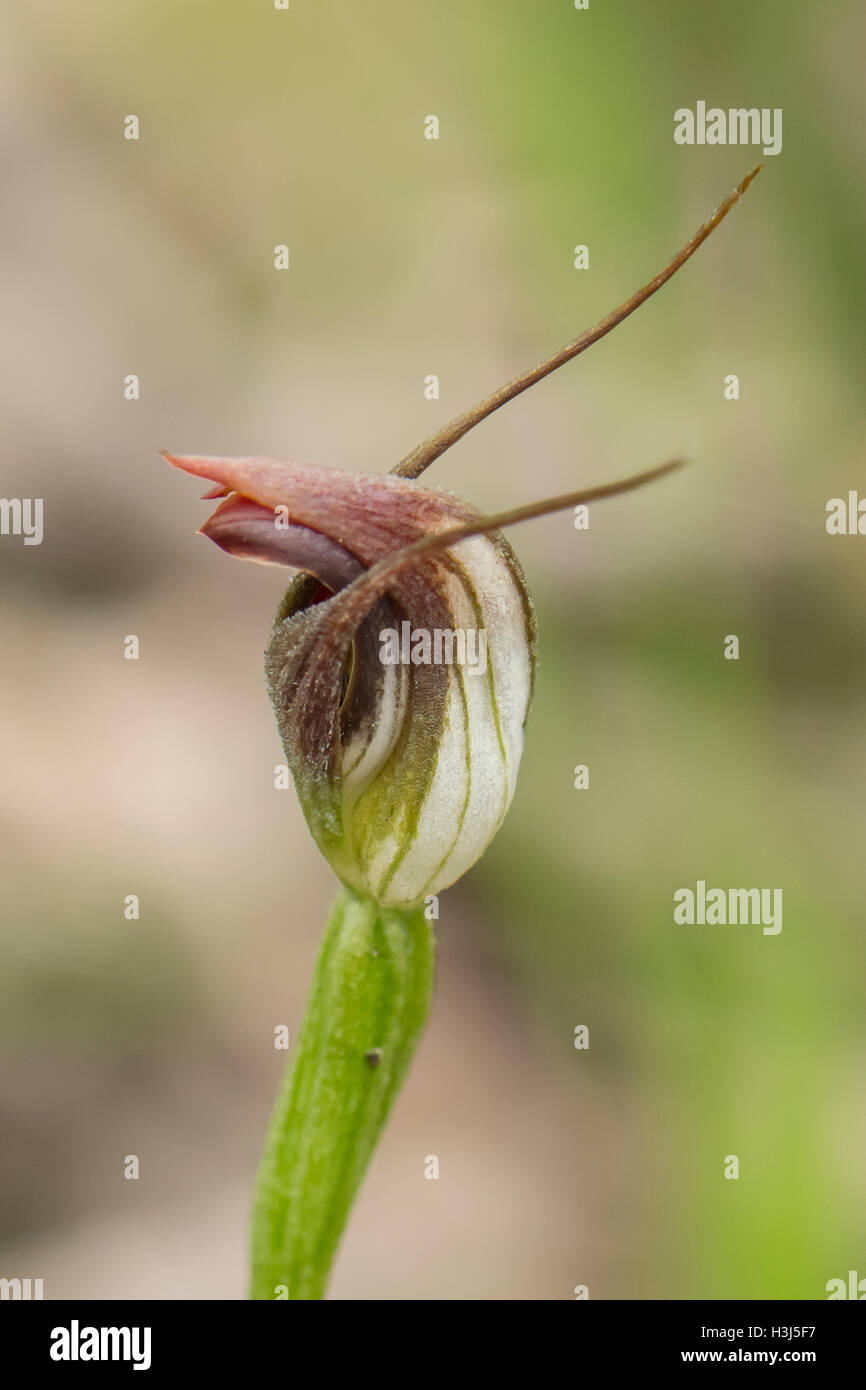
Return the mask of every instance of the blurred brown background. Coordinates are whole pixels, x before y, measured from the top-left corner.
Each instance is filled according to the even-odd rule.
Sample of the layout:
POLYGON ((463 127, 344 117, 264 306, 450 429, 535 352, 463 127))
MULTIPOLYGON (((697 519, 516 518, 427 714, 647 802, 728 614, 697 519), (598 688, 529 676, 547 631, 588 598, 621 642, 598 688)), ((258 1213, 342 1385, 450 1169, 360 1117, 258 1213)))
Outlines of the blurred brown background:
POLYGON ((825 501, 866 483, 862 461, 863 7, 784 0, 572 6, 567 1, 412 4, 203 0, 33 0, 5 12, 1 62, 4 495, 45 498, 43 546, 0 539, 3 668, 0 1275, 44 1277, 46 1297, 243 1297, 251 1181, 285 1055, 271 1046, 276 1023, 296 1033, 332 886, 291 793, 272 788, 281 752, 263 685, 262 653, 283 582, 277 571, 231 561, 192 533, 207 513, 194 482, 171 472, 156 451, 280 455, 360 470, 385 470, 437 425, 598 318, 655 273, 760 155, 754 149, 675 147, 672 111, 696 103, 784 108, 784 149, 694 261, 625 327, 472 433, 429 476, 493 511, 686 455, 688 473, 593 511, 588 534, 561 514, 512 533, 539 606, 541 674, 516 804, 485 861, 442 900, 438 993, 432 1024, 358 1203, 332 1285, 335 1298, 561 1299, 587 1283, 592 1297, 823 1297, 826 1280, 866 1266, 864 1231, 864 540, 825 535, 825 501), (701 878, 720 886, 782 886, 784 930, 673 927, 672 892, 701 878), (724 634, 740 635, 740 663, 722 660, 724 634), (574 764, 590 765, 591 790, 572 790, 574 764), (123 1181, 124 1155, 140 1156, 141 1181, 123 1181), (291 270, 273 270, 275 244, 290 245, 291 270), (589 244, 590 270, 572 269, 574 244, 589 244), (126 374, 140 375, 141 400, 123 400, 126 374), (140 894, 141 920, 123 919, 126 894, 140 894), (740 401, 723 399, 724 376, 740 375, 740 401), (722 1179, 728 1153, 740 1156, 740 1181, 722 1179), (142 659, 123 660, 123 637, 135 633, 142 659), (441 400, 424 400, 427 374, 440 375, 441 400), (428 1153, 440 1156, 440 1181, 423 1180, 428 1153), (142 122, 139 142, 122 138, 128 113, 142 122), (592 1030, 588 1053, 571 1045, 580 1023, 592 1030), (441 121, 439 142, 422 138, 428 113, 441 121))

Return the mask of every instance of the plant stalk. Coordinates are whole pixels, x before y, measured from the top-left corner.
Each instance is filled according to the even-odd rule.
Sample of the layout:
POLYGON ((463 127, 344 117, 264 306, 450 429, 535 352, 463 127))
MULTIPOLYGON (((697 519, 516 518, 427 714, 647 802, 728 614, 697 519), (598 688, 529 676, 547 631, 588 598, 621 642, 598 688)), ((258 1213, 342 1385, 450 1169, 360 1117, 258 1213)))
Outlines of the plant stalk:
POLYGON ((331 1266, 354 1199, 427 1020, 433 995, 434 932, 421 907, 408 911, 384 909, 344 888, 335 901, 314 971, 311 993, 301 1028, 273 1113, 257 1178, 253 1212, 251 1297, 256 1300, 316 1300, 324 1297, 331 1266))

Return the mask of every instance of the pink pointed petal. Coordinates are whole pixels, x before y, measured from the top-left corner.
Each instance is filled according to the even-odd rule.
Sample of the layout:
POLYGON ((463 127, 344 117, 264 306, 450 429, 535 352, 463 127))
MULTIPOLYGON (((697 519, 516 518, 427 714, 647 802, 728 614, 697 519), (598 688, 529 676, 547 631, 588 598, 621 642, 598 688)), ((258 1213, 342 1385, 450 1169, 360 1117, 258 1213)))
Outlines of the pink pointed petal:
POLYGON ((320 466, 313 467, 282 459, 255 457, 174 456, 166 452, 164 456, 173 466, 214 482, 226 491, 270 509, 282 508, 291 520, 349 545, 364 565, 369 565, 413 540, 468 519, 475 512, 450 494, 422 488, 412 481, 388 474, 357 474, 320 466))

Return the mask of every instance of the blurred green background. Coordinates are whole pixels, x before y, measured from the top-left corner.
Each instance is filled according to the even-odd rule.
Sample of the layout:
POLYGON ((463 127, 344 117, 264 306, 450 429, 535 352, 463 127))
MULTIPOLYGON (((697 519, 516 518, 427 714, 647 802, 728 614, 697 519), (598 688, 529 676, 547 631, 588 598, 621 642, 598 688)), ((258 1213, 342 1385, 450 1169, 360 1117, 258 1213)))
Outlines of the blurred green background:
POLYGON ((351 1222, 332 1288, 335 1298, 569 1299, 579 1283, 595 1298, 825 1297, 826 1281, 866 1267, 863 865, 865 540, 825 535, 825 501, 866 485, 862 451, 863 15, 856 3, 654 0, 575 11, 569 0, 416 3, 229 0, 33 0, 6 12, 0 62, 5 195, 2 228, 4 495, 45 497, 45 544, 0 541, 3 662, 2 866, 0 1275, 44 1277, 46 1297, 242 1297, 251 1180, 285 1055, 271 1045, 276 1024, 296 1031, 332 886, 290 793, 272 787, 281 752, 263 686, 262 653, 283 582, 277 571, 231 561, 192 533, 207 513, 194 484, 166 468, 156 451, 279 455, 358 470, 385 470, 444 420, 591 324, 656 272, 760 156, 754 149, 674 146, 673 110, 696 103, 784 108, 783 150, 693 262, 626 326, 466 437, 428 476, 492 511, 685 456, 693 466, 650 490, 594 508, 588 533, 563 513, 512 532, 539 607, 541 672, 515 807, 484 862, 441 900, 439 989, 432 1023, 351 1222), (672 893, 696 882, 784 889, 784 930, 673 926, 672 893), (124 1155, 140 1156, 141 1181, 123 1181, 124 1155), (740 662, 722 660, 725 634, 739 634, 740 662), (291 270, 273 270, 275 244, 291 247, 291 270), (123 660, 123 637, 139 635, 141 661, 123 660), (141 400, 123 400, 126 374, 140 375, 141 400), (141 920, 123 919, 126 894, 140 894, 141 920), (590 790, 573 790, 575 764, 589 764, 590 790), (590 246, 590 269, 573 269, 574 244, 590 246), (726 374, 740 376, 740 401, 723 399, 726 374), (439 142, 422 138, 425 115, 440 117, 439 142), (122 139, 128 113, 142 122, 139 142, 122 139), (590 1026, 590 1051, 573 1049, 576 1025, 590 1026), (440 1181, 423 1180, 428 1153, 440 1157, 440 1181), (723 1179, 727 1154, 739 1156, 740 1180, 723 1179), (423 397, 429 373, 440 376, 440 400, 423 397))

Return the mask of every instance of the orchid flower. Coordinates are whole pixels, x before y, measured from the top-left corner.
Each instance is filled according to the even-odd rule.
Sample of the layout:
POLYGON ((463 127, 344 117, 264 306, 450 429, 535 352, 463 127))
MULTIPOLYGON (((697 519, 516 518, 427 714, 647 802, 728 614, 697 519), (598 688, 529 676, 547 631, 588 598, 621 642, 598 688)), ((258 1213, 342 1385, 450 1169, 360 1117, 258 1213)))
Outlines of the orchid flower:
POLYGON ((274 459, 164 455, 170 463, 215 485, 205 496, 220 503, 200 531, 230 555, 288 567, 296 573, 278 612, 266 654, 267 680, 285 753, 309 829, 343 886, 328 924, 301 1033, 273 1116, 258 1180, 253 1225, 253 1298, 320 1299, 348 1212, 428 1015, 433 979, 432 899, 470 869, 496 834, 514 795, 534 681, 536 634, 533 608, 521 566, 501 529, 518 522, 636 488, 681 466, 675 460, 620 482, 578 491, 488 518, 452 494, 416 482, 431 462, 488 415, 599 340, 658 290, 693 254, 749 186, 761 165, 738 186, 663 271, 599 324, 444 427, 407 456, 390 474, 358 474, 274 459), (450 659, 460 637, 484 643, 484 667, 450 659), (421 639, 410 655, 401 639, 399 660, 383 660, 383 636, 400 633, 421 639), (429 659, 430 633, 448 640, 445 659, 429 659))

